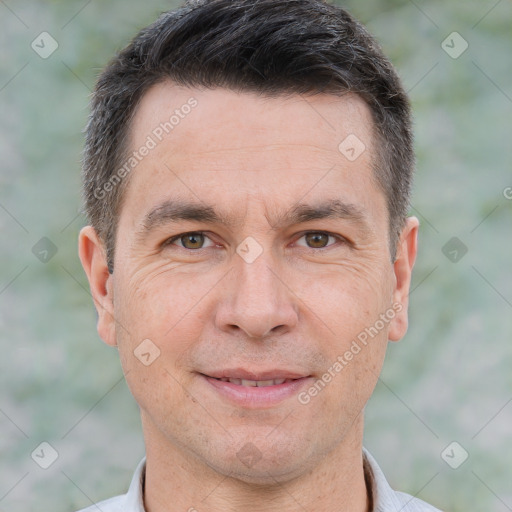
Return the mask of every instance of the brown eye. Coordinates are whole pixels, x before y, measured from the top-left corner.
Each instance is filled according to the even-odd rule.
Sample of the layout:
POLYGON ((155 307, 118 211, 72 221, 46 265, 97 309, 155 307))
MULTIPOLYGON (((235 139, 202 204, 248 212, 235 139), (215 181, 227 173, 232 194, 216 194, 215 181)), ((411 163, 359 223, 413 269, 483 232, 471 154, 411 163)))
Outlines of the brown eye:
POLYGON ((181 234, 174 237, 168 240, 164 245, 168 246, 173 245, 177 245, 185 249, 194 250, 202 249, 208 247, 204 245, 206 239, 211 243, 208 237, 201 232, 191 232, 189 233, 181 234))
POLYGON ((204 235, 199 233, 193 233, 184 235, 179 238, 185 248, 190 249, 200 249, 204 242, 204 235))
POLYGON ((327 246, 329 239, 329 235, 325 233, 317 232, 312 232, 304 235, 306 240, 309 247, 314 248, 322 248, 327 246))

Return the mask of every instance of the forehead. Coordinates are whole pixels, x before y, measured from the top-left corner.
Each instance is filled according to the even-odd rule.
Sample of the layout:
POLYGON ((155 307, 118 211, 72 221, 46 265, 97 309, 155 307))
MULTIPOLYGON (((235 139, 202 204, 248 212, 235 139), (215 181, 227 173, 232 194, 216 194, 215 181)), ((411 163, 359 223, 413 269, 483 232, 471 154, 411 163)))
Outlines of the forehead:
POLYGON ((151 208, 169 198, 186 196, 198 202, 207 198, 209 204, 216 203, 227 211, 228 206, 247 206, 248 196, 262 201, 279 215, 279 205, 290 206, 307 195, 313 200, 328 194, 332 199, 333 193, 346 203, 371 209, 376 206, 375 198, 368 197, 379 193, 373 175, 372 117, 368 107, 361 98, 352 94, 341 95, 319 94, 314 96, 294 95, 269 98, 252 93, 239 93, 225 89, 201 89, 180 87, 168 82, 153 86, 141 100, 131 125, 129 154, 145 153, 131 172, 122 207, 136 225, 151 208))
POLYGON ((250 92, 237 92, 224 88, 205 89, 182 87, 167 81, 151 87, 140 101, 131 125, 130 142, 133 147, 139 147, 149 134, 159 143, 163 137, 167 143, 178 142, 182 145, 195 130, 193 144, 199 141, 202 145, 234 148, 238 142, 246 147, 249 139, 255 146, 259 143, 268 143, 271 136, 275 144, 284 143, 315 145, 326 150, 336 150, 342 138, 352 133, 369 143, 373 121, 368 106, 360 97, 352 93, 337 95, 327 94, 305 95, 292 94, 270 97, 250 92), (227 130, 233 130, 230 140, 224 139, 227 130))

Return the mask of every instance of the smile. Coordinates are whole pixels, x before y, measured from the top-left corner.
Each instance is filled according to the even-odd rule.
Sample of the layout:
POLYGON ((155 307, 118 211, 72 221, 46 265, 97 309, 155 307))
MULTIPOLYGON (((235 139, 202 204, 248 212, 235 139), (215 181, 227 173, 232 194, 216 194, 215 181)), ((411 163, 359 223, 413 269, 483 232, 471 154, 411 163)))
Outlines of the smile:
POLYGON ((307 385, 313 380, 313 376, 303 376, 291 374, 283 375, 275 375, 282 372, 274 372, 274 376, 270 375, 249 375, 245 373, 243 377, 239 374, 245 372, 232 372, 239 376, 227 377, 223 371, 217 376, 200 374, 208 389, 215 397, 238 407, 253 409, 268 408, 276 406, 295 396, 307 385))
POLYGON ((236 385, 248 387, 266 387, 271 386, 280 385, 284 383, 291 382, 297 379, 284 379, 258 380, 250 380, 246 379, 232 378, 224 377, 224 378, 215 379, 224 382, 229 382, 236 385))

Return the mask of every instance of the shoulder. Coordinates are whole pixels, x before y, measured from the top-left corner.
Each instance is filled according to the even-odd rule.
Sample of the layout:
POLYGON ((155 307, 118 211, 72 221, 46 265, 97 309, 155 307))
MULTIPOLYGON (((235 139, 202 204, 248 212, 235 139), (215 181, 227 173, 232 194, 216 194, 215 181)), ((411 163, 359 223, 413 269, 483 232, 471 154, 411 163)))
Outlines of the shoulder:
POLYGON ((126 494, 116 496, 94 504, 76 512, 144 512, 143 497, 143 485, 145 474, 145 466, 146 458, 144 457, 140 462, 137 467, 131 481, 130 486, 126 494))
POLYGON ((122 506, 125 495, 121 495, 119 496, 113 497, 103 501, 102 501, 80 510, 76 512, 98 512, 99 509, 102 512, 124 512, 122 506))
POLYGON ((373 499, 373 508, 374 512, 443 512, 423 501, 408 494, 394 490, 390 486, 377 462, 367 450, 363 447, 363 454, 365 474, 367 478, 367 482, 370 486, 373 499))
POLYGON ((393 491, 399 506, 402 507, 399 509, 405 512, 443 512, 431 505, 423 501, 408 494, 401 492, 397 491, 393 491))

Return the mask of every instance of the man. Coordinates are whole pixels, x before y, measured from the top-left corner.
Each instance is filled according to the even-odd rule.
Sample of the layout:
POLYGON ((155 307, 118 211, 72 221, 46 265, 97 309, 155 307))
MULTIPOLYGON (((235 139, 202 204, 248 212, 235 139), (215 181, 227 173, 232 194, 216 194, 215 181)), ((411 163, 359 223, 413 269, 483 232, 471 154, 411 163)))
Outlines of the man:
POLYGON ((84 159, 84 198, 90 224, 80 231, 79 251, 99 316, 97 328, 103 341, 118 348, 128 385, 140 408, 146 451, 127 494, 93 505, 89 510, 167 512, 269 511, 404 512, 437 510, 420 500, 391 490, 373 457, 362 447, 364 408, 378 380, 388 341, 398 341, 406 333, 409 286, 416 253, 418 220, 407 215, 414 160, 408 101, 396 73, 368 32, 345 11, 319 0, 213 0, 188 3, 142 30, 101 74, 93 98, 84 159))

